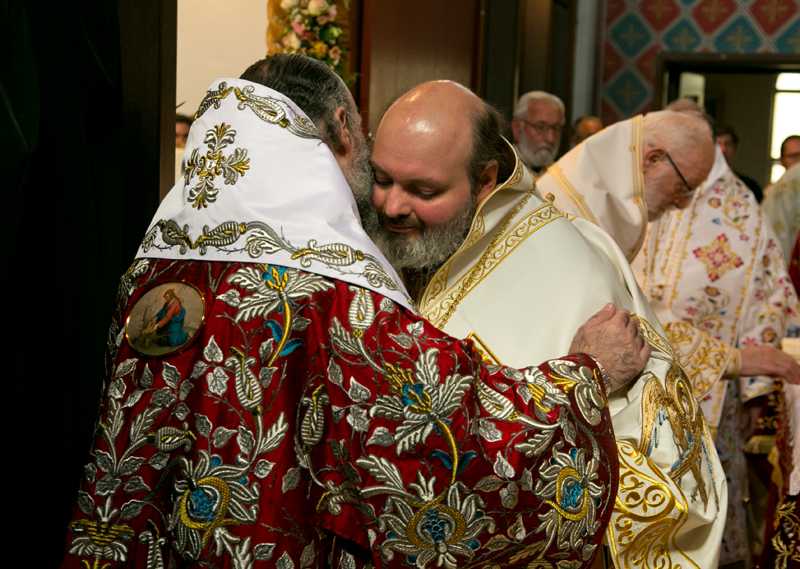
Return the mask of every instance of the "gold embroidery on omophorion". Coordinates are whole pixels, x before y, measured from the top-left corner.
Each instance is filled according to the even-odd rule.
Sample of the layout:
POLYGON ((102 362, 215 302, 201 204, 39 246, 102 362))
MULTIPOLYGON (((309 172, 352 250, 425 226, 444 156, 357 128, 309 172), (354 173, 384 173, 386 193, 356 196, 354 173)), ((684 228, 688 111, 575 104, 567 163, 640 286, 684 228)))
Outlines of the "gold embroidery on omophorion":
POLYGON ((223 99, 224 99, 233 91, 232 87, 228 88, 226 82, 221 82, 218 86, 218 90, 209 90, 204 97, 198 109, 193 118, 197 120, 212 106, 216 109, 218 109, 223 99))
POLYGON ((484 362, 493 365, 502 365, 501 361, 497 357, 491 350, 486 343, 482 340, 478 334, 473 331, 467 337, 468 340, 472 340, 474 344, 474 348, 481 357, 484 362))
POLYGON ((516 226, 506 233, 506 230, 515 216, 524 205, 535 189, 535 184, 526 196, 509 215, 478 261, 467 274, 454 284, 447 296, 430 308, 425 316, 440 329, 444 327, 462 299, 527 238, 552 220, 563 217, 563 214, 550 204, 543 205, 532 212, 519 221, 516 226), (442 316, 437 315, 442 310, 446 310, 442 316))
POLYGON ((222 251, 232 251, 224 248, 237 242, 246 233, 250 233, 243 248, 253 259, 281 251, 289 254, 292 259, 300 259, 300 265, 304 268, 309 268, 314 260, 331 268, 347 267, 359 262, 367 263, 358 275, 366 279, 371 285, 379 288, 383 286, 391 290, 401 290, 389 272, 375 257, 343 243, 317 245, 316 240, 311 239, 305 248, 297 248, 284 241, 272 228, 263 222, 253 221, 247 223, 230 221, 222 223, 212 230, 204 225, 202 234, 194 240, 190 235, 188 224, 181 228, 174 220, 159 220, 150 229, 143 240, 141 247, 145 254, 150 248, 169 249, 178 245, 180 254, 186 254, 188 250, 198 250, 203 256, 209 246, 222 251), (165 246, 159 246, 155 242, 159 233, 165 246))
POLYGON ((190 181, 196 174, 199 178, 199 183, 189 190, 187 201, 193 202, 192 206, 199 210, 216 201, 219 190, 213 183, 217 176, 223 176, 225 185, 234 185, 240 176, 244 176, 250 161, 247 157, 247 149, 235 148, 232 154, 227 157, 223 156, 222 151, 229 144, 233 144, 237 133, 228 125, 224 123, 217 125, 207 131, 204 141, 209 149, 204 156, 200 154, 200 149, 195 148, 187 162, 184 177, 185 185, 189 185, 190 181))
POLYGON ((617 450, 620 463, 620 482, 614 510, 607 531, 608 539, 614 558, 620 562, 625 569, 640 567, 678 568, 680 561, 685 560, 697 567, 677 545, 675 538, 688 518, 688 506, 685 497, 679 488, 663 475, 660 469, 630 443, 625 441, 617 441, 617 450), (677 493, 671 491, 671 486, 675 486, 677 493))
POLYGON ((237 109, 242 110, 246 107, 250 108, 256 116, 266 122, 278 125, 298 137, 312 139, 320 139, 321 137, 313 122, 301 115, 295 115, 293 120, 286 116, 286 112, 276 98, 253 95, 255 89, 251 84, 242 89, 234 88, 236 98, 240 101, 237 109))
MULTIPOLYGON (((695 479, 700 497, 707 508, 709 498, 701 471, 701 455, 711 444, 702 411, 692 392, 691 385, 678 363, 673 363, 665 380, 666 390, 655 376, 651 375, 645 384, 642 396, 642 438, 638 450, 645 455, 649 454, 654 443, 653 435, 657 422, 667 417, 672 428, 674 439, 681 451, 681 458, 668 474, 677 483, 684 474, 691 472, 695 479), (659 415, 666 412, 666 417, 659 415)), ((714 492, 717 484, 712 480, 714 492)), ((715 473, 711 472, 712 479, 715 473)))
POLYGON ((679 355, 681 363, 690 379, 694 395, 699 399, 705 397, 723 374, 732 353, 731 347, 688 323, 679 321, 669 323, 664 327, 670 341, 679 355))

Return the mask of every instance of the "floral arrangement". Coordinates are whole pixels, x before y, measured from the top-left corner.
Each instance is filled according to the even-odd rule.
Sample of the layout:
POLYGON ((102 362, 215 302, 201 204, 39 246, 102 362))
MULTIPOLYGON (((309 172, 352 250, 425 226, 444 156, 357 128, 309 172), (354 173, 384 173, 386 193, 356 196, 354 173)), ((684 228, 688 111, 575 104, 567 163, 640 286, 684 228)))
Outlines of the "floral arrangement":
MULTIPOLYGON (((283 37, 280 43, 285 53, 300 53, 321 61, 327 65, 338 74, 343 77, 344 69, 344 56, 346 52, 342 45, 342 40, 346 35, 342 28, 336 25, 337 10, 332 0, 281 0, 280 7, 287 12, 287 16, 282 20, 286 25, 284 29, 283 37)), ((349 6, 349 1, 345 0, 345 8, 349 6)))

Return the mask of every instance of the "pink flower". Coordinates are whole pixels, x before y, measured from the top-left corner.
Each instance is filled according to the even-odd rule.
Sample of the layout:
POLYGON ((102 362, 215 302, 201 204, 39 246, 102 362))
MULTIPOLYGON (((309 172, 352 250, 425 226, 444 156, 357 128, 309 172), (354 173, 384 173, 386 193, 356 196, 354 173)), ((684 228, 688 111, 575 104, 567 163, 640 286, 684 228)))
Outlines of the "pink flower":
POLYGON ((294 21, 291 21, 291 26, 293 30, 298 36, 302 36, 306 31, 306 29, 302 23, 294 21))
POLYGON ((323 15, 316 18, 317 23, 321 26, 325 25, 329 20, 329 16, 323 15))
POLYGON ((342 49, 338 46, 334 46, 336 47, 331 48, 329 52, 329 56, 333 59, 338 59, 340 58, 342 54, 342 49))
POLYGON ((330 9, 329 10, 327 15, 330 20, 334 20, 337 16, 338 14, 335 5, 332 5, 330 9))
POLYGON ((755 339, 748 337, 743 341, 743 345, 745 348, 749 348, 756 347, 758 344, 755 339))

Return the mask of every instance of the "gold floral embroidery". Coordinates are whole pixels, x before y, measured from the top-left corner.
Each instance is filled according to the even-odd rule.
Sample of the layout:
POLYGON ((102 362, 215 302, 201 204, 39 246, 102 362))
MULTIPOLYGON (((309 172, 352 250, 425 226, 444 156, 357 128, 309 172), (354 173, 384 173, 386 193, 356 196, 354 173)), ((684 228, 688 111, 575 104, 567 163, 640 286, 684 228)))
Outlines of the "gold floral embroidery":
POLYGON ((209 247, 228 252, 245 250, 252 259, 257 259, 263 255, 270 255, 281 251, 289 254, 292 259, 300 259, 300 265, 304 268, 310 267, 313 262, 319 262, 331 268, 349 267, 357 263, 365 263, 359 275, 366 279, 371 285, 378 288, 385 287, 390 290, 400 290, 399 286, 385 267, 373 256, 342 243, 318 245, 315 239, 309 240, 305 248, 294 247, 284 240, 276 231, 266 224, 258 221, 244 222, 225 222, 212 229, 204 226, 202 235, 194 239, 190 236, 188 224, 181 228, 174 220, 160 220, 153 225, 146 235, 141 245, 142 251, 146 253, 153 247, 167 250, 177 246, 181 255, 185 254, 189 250, 198 250, 203 256, 209 247), (228 248, 239 241, 244 234, 248 234, 245 245, 238 249, 228 248), (163 245, 156 243, 159 232, 163 245))
POLYGON ((213 183, 217 176, 224 176, 224 185, 235 185, 240 175, 244 177, 245 171, 249 169, 249 161, 246 149, 237 148, 227 157, 223 156, 222 150, 234 142, 237 132, 223 122, 206 132, 205 142, 209 149, 204 156, 200 155, 199 149, 195 148, 187 162, 184 178, 186 186, 194 176, 199 176, 199 183, 189 190, 187 201, 193 202, 192 207, 200 209, 215 201, 219 190, 213 183))
POLYGON ((679 321, 666 324, 665 329, 668 338, 678 353, 682 366, 687 370, 694 395, 699 399, 705 397, 724 372, 732 353, 732 348, 728 345, 686 322, 679 321))
MULTIPOLYGON (((774 569, 786 569, 788 561, 800 562, 800 545, 797 540, 800 533, 800 520, 795 512, 797 497, 790 496, 780 502, 775 512, 774 525, 775 533, 771 539, 771 543, 776 553, 774 563, 774 569)), ((760 565, 757 569, 761 569, 760 565)))

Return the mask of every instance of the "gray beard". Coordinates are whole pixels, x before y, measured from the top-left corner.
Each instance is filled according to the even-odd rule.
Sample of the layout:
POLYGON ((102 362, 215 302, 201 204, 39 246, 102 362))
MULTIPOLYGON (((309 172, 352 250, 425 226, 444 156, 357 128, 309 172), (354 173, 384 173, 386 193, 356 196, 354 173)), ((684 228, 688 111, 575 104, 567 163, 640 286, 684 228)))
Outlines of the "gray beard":
MULTIPOLYGON (((466 238, 477 208, 477 202, 474 193, 470 192, 471 200, 454 220, 447 225, 431 229, 420 223, 421 236, 410 242, 407 235, 395 233, 384 228, 389 219, 376 211, 373 203, 374 177, 369 161, 370 157, 366 142, 362 140, 357 145, 355 159, 343 173, 354 197, 364 230, 375 243, 395 269, 426 270, 434 270, 448 260, 458 249, 466 238)), ((403 225, 403 219, 392 220, 396 225, 403 225)))
POLYGON ((554 159, 556 151, 551 147, 545 144, 540 144, 532 152, 526 142, 524 144, 520 142, 517 143, 517 150, 523 162, 536 169, 551 165, 554 159))
POLYGON ((370 155, 365 141, 361 139, 356 145, 356 158, 343 173, 346 180, 352 191, 362 223, 363 228, 370 237, 380 229, 380 223, 373 202, 374 175, 370 163, 370 155))
MULTIPOLYGON (((471 200, 455 219, 446 225, 434 228, 430 228, 421 223, 417 225, 421 232, 421 236, 411 239, 405 234, 394 233, 385 228, 390 219, 382 214, 377 214, 378 223, 377 231, 367 232, 392 265, 398 270, 433 271, 447 261, 458 249, 469 234, 469 230, 477 208, 477 204, 474 194, 470 192, 471 200)), ((396 218, 391 220, 393 225, 404 225, 405 218, 396 218)))

